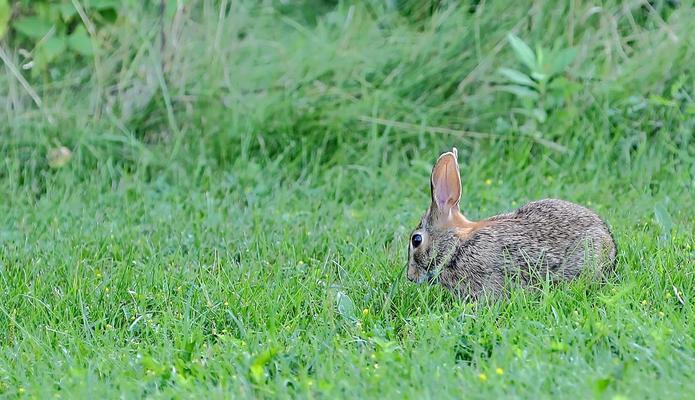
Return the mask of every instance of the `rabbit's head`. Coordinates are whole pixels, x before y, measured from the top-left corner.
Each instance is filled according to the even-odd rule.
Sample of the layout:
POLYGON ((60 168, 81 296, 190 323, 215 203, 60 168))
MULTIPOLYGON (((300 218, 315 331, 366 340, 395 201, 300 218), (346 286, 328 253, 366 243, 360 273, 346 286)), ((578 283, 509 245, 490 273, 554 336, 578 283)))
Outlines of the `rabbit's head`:
POLYGON ((455 252, 461 237, 467 236, 477 224, 467 220, 460 211, 459 204, 461 193, 461 183, 457 158, 457 151, 454 147, 450 152, 443 153, 438 159, 432 171, 430 183, 431 187, 431 204, 410 237, 409 244, 407 275, 408 279, 416 283, 431 282, 436 282, 441 269, 447 265, 455 252))

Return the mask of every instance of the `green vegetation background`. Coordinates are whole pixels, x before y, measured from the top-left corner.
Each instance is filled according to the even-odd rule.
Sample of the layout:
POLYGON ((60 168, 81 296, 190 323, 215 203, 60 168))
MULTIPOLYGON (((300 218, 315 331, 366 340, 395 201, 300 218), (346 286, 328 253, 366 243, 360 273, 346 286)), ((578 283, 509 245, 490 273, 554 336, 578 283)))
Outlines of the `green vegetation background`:
POLYGON ((692 398, 695 394, 694 262, 695 256, 695 105, 693 4, 685 1, 359 1, 221 1, 201 0, 158 2, 77 0, 53 1, 0 0, 0 323, 0 398, 258 397, 485 398, 503 397, 692 398), (455 145, 459 149, 463 186, 462 209, 472 220, 507 211, 536 198, 559 197, 590 206, 608 220, 619 245, 618 276, 604 286, 582 281, 530 293, 514 292, 509 301, 486 305, 458 303, 439 287, 416 287, 404 279, 408 234, 429 203, 428 175, 437 154, 455 145))

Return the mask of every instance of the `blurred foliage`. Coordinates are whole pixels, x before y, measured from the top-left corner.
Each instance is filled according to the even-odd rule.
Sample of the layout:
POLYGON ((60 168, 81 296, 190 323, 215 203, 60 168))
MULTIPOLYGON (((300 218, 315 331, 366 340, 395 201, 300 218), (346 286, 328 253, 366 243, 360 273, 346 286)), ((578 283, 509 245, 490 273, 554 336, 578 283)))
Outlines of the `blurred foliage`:
POLYGON ((47 149, 66 147, 74 152, 71 163, 90 168, 108 158, 116 167, 146 165, 154 171, 171 167, 173 158, 188 166, 196 163, 193 153, 210 163, 229 164, 241 153, 293 158, 298 170, 315 158, 317 163, 339 163, 349 159, 344 149, 372 149, 373 137, 383 137, 383 143, 413 152, 454 137, 467 141, 470 133, 495 145, 511 141, 535 144, 528 150, 536 158, 546 147, 570 155, 572 149, 605 145, 622 149, 619 156, 629 160, 638 144, 668 134, 678 149, 689 146, 693 126, 692 75, 687 65, 693 54, 686 30, 691 18, 688 5, 657 1, 630 5, 614 0, 597 7, 586 2, 571 9, 570 4, 530 1, 525 3, 392 0, 270 0, 258 1, 186 0, 125 0, 102 3, 83 0, 26 1, 0 0, 8 23, 2 45, 42 101, 38 106, 13 74, 0 75, 0 100, 7 103, 4 149, 18 154, 19 167, 29 180, 59 164, 60 157, 37 156, 37 140, 47 149), (86 38, 83 54, 67 40, 81 30, 86 38), (50 21, 34 37, 25 25, 31 21, 50 21), (55 38, 63 50, 41 60, 55 38), (82 7, 93 31, 74 7, 82 7))
POLYGON ((567 100, 581 89, 581 85, 562 76, 576 57, 578 51, 573 47, 562 48, 552 51, 537 46, 534 52, 527 43, 515 35, 509 33, 508 40, 518 62, 524 66, 522 70, 506 67, 501 68, 497 71, 505 80, 504 84, 500 85, 498 89, 513 94, 523 106, 514 110, 514 114, 519 115, 525 120, 520 128, 522 132, 536 136, 540 136, 540 128, 547 120, 548 116, 553 110, 563 108, 567 100))
POLYGON ((6 36, 11 46, 25 50, 21 52, 26 58, 24 69, 31 69, 34 74, 44 72, 55 60, 68 61, 77 57, 91 57, 94 53, 95 40, 90 35, 90 28, 93 36, 97 29, 105 25, 115 23, 118 17, 118 11, 123 4, 120 0, 85 0, 81 1, 61 0, 22 0, 11 2, 7 0, 0 0, 0 38, 6 36))

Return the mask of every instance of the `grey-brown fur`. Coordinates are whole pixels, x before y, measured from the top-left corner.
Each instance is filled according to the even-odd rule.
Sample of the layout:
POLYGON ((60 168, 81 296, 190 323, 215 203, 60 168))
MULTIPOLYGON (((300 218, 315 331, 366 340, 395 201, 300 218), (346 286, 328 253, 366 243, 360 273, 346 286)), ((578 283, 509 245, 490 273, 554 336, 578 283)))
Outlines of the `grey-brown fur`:
POLYGON ((469 222, 460 214, 461 220, 454 224, 445 222, 457 219, 451 215, 458 212, 458 200, 448 213, 442 211, 435 200, 433 183, 433 203, 414 232, 424 237, 423 243, 416 248, 410 243, 408 276, 411 280, 437 282, 458 295, 464 297, 478 298, 483 294, 498 295, 505 289, 505 282, 511 280, 527 286, 543 280, 559 281, 575 279, 584 269, 591 268, 594 274, 601 275, 613 268, 616 256, 616 249, 610 230, 597 214, 587 208, 564 200, 546 199, 529 203, 511 213, 495 216, 480 222, 469 222))

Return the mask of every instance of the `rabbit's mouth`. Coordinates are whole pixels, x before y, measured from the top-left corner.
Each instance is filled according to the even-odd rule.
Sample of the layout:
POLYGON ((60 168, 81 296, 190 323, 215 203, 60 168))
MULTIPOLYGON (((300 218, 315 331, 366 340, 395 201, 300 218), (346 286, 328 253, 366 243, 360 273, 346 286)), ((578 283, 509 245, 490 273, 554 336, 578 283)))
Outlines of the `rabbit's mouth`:
POLYGON ((435 285, 439 283, 439 280, 437 275, 435 274, 428 274, 427 281, 427 283, 431 285, 435 285))
POLYGON ((437 274, 433 271, 429 270, 416 270, 414 274, 408 273, 407 278, 411 281, 419 285, 420 284, 429 283, 427 284, 433 285, 438 283, 438 278, 437 274))
POLYGON ((436 270, 428 270, 430 271, 425 271, 421 276, 421 278, 419 283, 424 283, 426 282, 431 285, 436 285, 438 282, 438 274, 434 271, 436 270))

